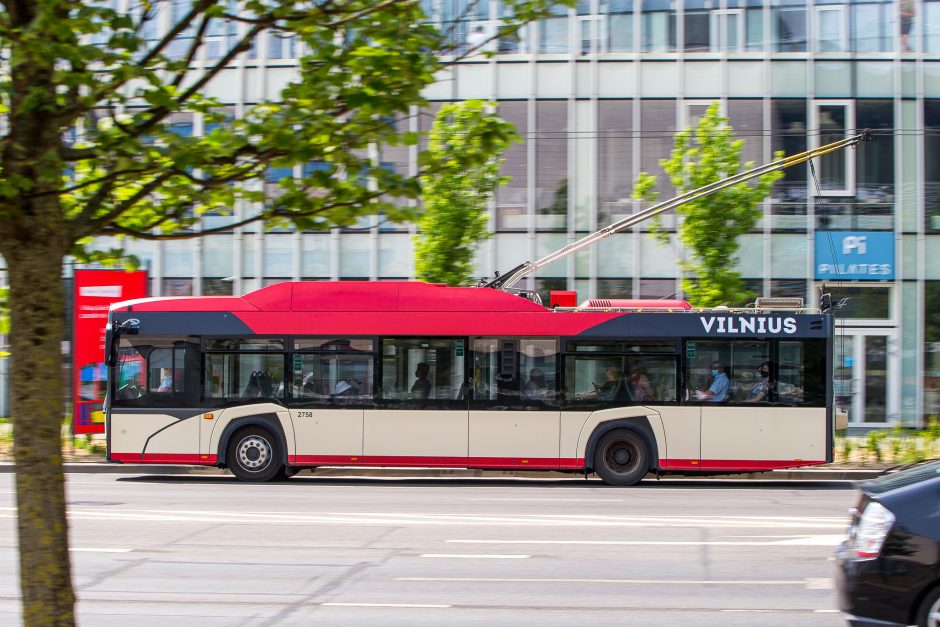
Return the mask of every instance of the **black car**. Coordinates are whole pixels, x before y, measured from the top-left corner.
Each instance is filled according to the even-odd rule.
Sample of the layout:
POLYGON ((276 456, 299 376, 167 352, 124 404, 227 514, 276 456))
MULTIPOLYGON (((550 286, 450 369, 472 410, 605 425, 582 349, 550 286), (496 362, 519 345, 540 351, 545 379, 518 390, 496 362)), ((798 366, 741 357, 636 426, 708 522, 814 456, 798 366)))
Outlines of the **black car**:
POLYGON ((841 544, 836 553, 837 568, 836 581, 839 608, 847 614, 848 623, 853 626, 917 625, 921 627, 940 627, 940 460, 932 460, 873 480, 860 483, 861 496, 852 514, 847 540, 841 544))

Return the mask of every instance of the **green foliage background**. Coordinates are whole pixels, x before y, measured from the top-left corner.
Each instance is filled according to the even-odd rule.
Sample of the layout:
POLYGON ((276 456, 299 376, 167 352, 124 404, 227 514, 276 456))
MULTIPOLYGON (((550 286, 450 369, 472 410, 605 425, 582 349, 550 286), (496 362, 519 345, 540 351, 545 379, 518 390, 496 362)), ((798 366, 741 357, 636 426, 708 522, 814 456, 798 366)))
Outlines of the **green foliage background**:
MULTIPOLYGON (((779 170, 758 177, 754 183, 741 183, 701 199, 683 204, 675 210, 678 215, 677 239, 688 256, 679 260, 683 272, 682 291, 693 306, 742 305, 751 295, 745 289, 739 273, 734 270, 739 243, 738 238, 752 229, 763 214, 760 204, 770 193, 774 182, 783 176, 779 170)), ((741 164, 742 140, 738 140, 726 117, 721 116, 717 100, 710 105, 694 131, 690 127, 676 134, 671 157, 660 160, 660 164, 679 194, 701 187, 754 167, 752 162, 741 164)), ((654 201, 658 195, 653 189, 656 183, 656 177, 642 171, 634 185, 633 198, 654 201)), ((654 218, 651 229, 661 243, 672 244, 672 234, 663 229, 661 220, 654 218)), ((774 158, 782 158, 782 152, 774 158)))
POLYGON ((500 176, 499 172, 503 159, 498 157, 515 141, 521 139, 515 132, 515 127, 491 112, 495 104, 476 100, 446 105, 438 112, 430 132, 427 152, 424 156, 425 169, 431 173, 420 177, 424 210, 418 224, 420 232, 415 238, 416 277, 427 282, 454 285, 472 284, 473 257, 478 244, 490 236, 487 226, 487 206, 497 188, 509 179, 500 176))

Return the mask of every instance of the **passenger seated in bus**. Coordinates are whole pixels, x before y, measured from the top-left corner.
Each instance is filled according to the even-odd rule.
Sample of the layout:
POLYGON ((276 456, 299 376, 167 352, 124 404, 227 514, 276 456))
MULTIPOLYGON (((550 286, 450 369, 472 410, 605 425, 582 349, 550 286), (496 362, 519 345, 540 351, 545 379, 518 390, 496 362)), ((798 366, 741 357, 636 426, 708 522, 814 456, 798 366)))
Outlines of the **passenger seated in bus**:
POLYGON ((767 402, 771 400, 771 396, 774 391, 774 383, 770 378, 770 363, 766 360, 757 368, 757 382, 751 391, 749 396, 744 402, 767 402))
POLYGON ((630 392, 625 388, 620 369, 617 367, 611 366, 606 369, 607 380, 603 384, 592 383, 594 389, 590 392, 585 393, 580 395, 579 398, 586 399, 613 400, 619 396, 623 396, 624 392, 630 392))
POLYGON ((546 385, 544 372, 538 368, 532 368, 530 372, 530 377, 524 386, 523 392, 524 398, 531 400, 545 400, 548 396, 548 392, 546 385))
POLYGON ((417 363, 415 374, 416 379, 411 388, 411 392, 414 399, 425 400, 430 397, 431 387, 431 383, 428 378, 430 368, 428 364, 424 362, 417 363))
POLYGON ((173 392, 173 387, 172 370, 169 368, 161 368, 161 380, 157 391, 162 392, 173 392))
POLYGON ((725 372, 725 368, 721 363, 716 361, 711 364, 711 372, 712 382, 708 389, 702 390, 700 389, 695 391, 695 399, 718 403, 727 399, 730 388, 730 380, 725 372))
POLYGON ((332 396, 337 397, 346 397, 358 395, 358 388, 346 379, 341 379, 336 382, 333 391, 332 396))
POLYGON ((248 383, 243 393, 244 397, 252 398, 259 397, 271 397, 275 389, 272 382, 272 378, 266 371, 253 371, 250 376, 248 383))
POLYGON ((633 370, 633 374, 629 378, 630 384, 630 388, 634 400, 641 401, 649 401, 654 400, 654 393, 652 385, 647 375, 647 370, 643 365, 633 370))

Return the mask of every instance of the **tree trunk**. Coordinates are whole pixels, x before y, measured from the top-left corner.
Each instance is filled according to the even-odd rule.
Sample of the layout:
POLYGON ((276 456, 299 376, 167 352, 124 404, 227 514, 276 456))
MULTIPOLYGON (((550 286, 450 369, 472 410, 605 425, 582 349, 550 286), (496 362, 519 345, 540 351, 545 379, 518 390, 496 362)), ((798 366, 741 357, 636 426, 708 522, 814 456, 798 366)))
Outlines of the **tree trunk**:
MULTIPOLYGON (((64 338, 64 303, 61 273, 64 250, 54 241, 56 234, 47 232, 45 237, 35 233, 25 242, 7 242, 3 246, 8 268, 10 286, 11 350, 11 411, 13 419, 21 589, 23 600, 23 621, 26 626, 74 625, 74 594, 72 589, 61 441, 63 414, 63 380, 61 344, 64 338)), ((49 224, 48 232, 56 228, 49 224)))

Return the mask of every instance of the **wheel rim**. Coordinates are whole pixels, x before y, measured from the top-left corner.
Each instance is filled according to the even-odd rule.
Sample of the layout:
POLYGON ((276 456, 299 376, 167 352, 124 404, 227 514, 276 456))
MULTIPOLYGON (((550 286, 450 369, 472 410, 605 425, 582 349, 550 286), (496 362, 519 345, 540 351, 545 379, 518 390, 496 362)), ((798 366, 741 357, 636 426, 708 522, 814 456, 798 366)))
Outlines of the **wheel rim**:
POLYGON ((927 623, 928 627, 940 627, 940 597, 934 601, 927 614, 927 623))
POLYGON ((626 440, 618 440, 609 444, 605 451, 604 458, 606 466, 613 472, 621 475, 628 474, 636 469, 640 459, 636 444, 626 440))
POLYGON ((243 468, 250 471, 258 471, 267 466, 271 459, 272 455, 272 451, 270 443, 265 439, 259 436, 253 435, 244 438, 240 441, 237 447, 236 452, 238 464, 243 468))

